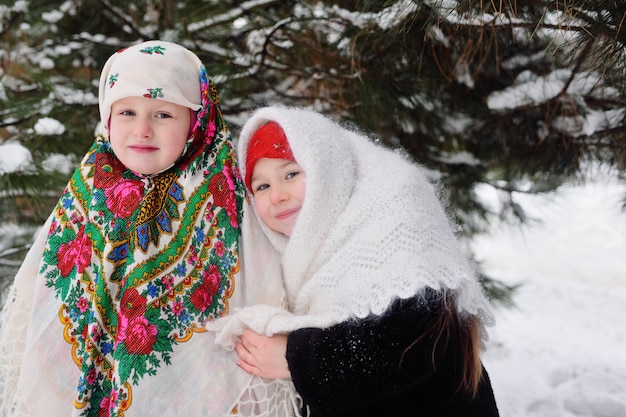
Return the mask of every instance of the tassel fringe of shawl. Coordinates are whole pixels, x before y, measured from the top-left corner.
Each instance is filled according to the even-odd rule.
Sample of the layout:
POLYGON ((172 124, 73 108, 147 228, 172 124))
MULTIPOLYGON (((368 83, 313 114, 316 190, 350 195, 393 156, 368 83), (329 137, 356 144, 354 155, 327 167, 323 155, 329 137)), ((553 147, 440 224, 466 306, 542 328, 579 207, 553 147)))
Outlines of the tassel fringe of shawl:
POLYGON ((259 221, 251 223, 256 234, 253 239, 245 239, 244 263, 246 272, 246 307, 208 324, 207 328, 216 333, 216 341, 227 350, 233 349, 234 342, 246 327, 266 335, 285 333, 304 327, 327 327, 351 318, 383 313, 394 299, 412 297, 421 293, 426 287, 453 292, 459 313, 475 315, 481 319, 483 342, 487 337, 483 327, 494 324, 490 306, 452 231, 448 218, 431 185, 424 176, 420 167, 398 152, 383 147, 355 132, 344 129, 326 117, 306 109, 271 107, 258 110, 243 127, 238 148, 240 167, 244 170, 248 142, 258 127, 271 120, 277 122, 284 130, 296 160, 305 171, 307 180, 305 201, 290 239, 270 230, 259 221))

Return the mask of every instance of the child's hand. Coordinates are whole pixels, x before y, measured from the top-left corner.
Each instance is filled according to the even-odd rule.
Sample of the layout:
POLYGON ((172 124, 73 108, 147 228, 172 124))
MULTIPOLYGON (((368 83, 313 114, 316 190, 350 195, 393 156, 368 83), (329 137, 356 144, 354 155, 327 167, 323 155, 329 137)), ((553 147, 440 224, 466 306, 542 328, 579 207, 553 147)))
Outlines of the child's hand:
POLYGON ((238 365, 245 371, 251 374, 271 379, 291 377, 286 358, 287 335, 275 335, 270 337, 258 334, 248 328, 241 337, 241 341, 236 343, 235 347, 236 351, 240 358, 238 365))

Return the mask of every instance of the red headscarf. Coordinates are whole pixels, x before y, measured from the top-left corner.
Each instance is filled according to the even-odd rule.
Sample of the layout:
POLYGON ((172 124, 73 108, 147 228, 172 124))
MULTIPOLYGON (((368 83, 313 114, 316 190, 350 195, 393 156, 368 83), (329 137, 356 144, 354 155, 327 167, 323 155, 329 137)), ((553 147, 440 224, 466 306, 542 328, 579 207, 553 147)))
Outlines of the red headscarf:
POLYGON ((262 158, 274 158, 295 161, 295 160, 284 132, 282 128, 275 122, 269 121, 258 129, 251 138, 248 149, 246 159, 246 166, 245 184, 251 192, 251 178, 254 167, 257 161, 262 158))

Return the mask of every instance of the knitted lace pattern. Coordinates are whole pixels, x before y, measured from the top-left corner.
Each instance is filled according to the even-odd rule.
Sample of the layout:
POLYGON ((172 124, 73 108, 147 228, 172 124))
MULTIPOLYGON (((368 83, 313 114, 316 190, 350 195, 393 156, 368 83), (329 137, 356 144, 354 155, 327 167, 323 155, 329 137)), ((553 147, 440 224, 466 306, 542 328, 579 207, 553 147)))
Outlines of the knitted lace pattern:
POLYGON ((299 108, 267 107, 257 111, 242 129, 238 149, 239 166, 244 170, 248 142, 258 127, 271 120, 277 122, 284 130, 295 158, 306 173, 306 191, 305 200, 290 238, 270 230, 257 219, 258 228, 263 231, 251 242, 247 242, 244 258, 246 266, 247 306, 208 324, 208 328, 216 332, 216 341, 227 349, 233 349, 233 343, 246 327, 267 335, 287 332, 304 327, 327 327, 351 318, 382 314, 394 299, 415 297, 428 287, 453 293, 460 314, 478 316, 484 326, 494 323, 490 306, 469 263, 453 233, 449 219, 432 185, 424 175, 424 170, 401 152, 387 148, 359 133, 345 128, 316 112, 299 108), (278 262, 280 267, 268 267, 278 262))

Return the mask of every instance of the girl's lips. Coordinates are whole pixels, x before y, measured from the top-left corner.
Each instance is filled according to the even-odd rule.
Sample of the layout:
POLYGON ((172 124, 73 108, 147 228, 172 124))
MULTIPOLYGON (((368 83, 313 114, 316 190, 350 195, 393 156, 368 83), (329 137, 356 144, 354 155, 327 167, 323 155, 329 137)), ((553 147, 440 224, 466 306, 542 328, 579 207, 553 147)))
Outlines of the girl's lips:
POLYGON ((153 146, 132 145, 128 147, 138 153, 148 153, 156 151, 159 148, 157 148, 153 146))
POLYGON ((283 220, 292 216, 293 215, 298 213, 299 212, 299 208, 295 208, 291 209, 288 209, 280 212, 275 215, 275 218, 281 220, 283 220))

